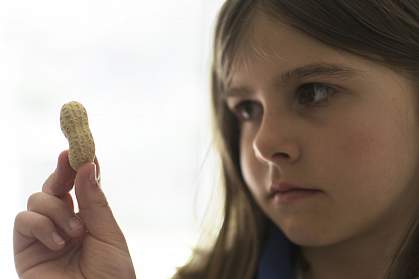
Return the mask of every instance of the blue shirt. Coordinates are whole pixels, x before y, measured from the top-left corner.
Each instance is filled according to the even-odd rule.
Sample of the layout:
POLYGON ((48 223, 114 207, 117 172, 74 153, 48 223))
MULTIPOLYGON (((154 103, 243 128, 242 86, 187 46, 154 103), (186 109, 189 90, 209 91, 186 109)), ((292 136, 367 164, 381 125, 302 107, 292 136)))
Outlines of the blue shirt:
POLYGON ((268 237, 263 246, 257 272, 255 279, 295 279, 296 275, 294 265, 294 254, 298 246, 289 241, 281 230, 274 224, 270 222, 268 237))

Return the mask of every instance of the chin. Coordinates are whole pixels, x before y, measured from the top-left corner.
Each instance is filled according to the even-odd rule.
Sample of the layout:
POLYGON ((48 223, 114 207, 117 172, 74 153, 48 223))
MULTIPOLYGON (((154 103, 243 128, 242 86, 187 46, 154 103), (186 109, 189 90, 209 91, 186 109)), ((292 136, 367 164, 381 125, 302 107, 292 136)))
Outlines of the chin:
POLYGON ((286 223, 282 222, 276 224, 281 228, 281 229, 286 237, 293 243, 300 246, 305 246, 316 247, 332 245, 339 242, 339 238, 334 231, 335 231, 335 228, 329 226, 330 231, 325 231, 324 226, 318 226, 311 224, 308 222, 299 222, 291 221, 286 223))

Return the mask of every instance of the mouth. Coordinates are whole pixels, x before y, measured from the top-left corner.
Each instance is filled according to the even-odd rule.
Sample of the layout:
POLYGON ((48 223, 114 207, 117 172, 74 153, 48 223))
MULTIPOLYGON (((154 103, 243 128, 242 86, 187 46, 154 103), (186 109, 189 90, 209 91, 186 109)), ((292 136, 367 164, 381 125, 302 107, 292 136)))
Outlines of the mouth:
POLYGON ((293 192, 301 192, 299 193, 306 192, 322 192, 318 189, 317 189, 310 187, 302 186, 295 184, 285 182, 275 183, 274 181, 269 189, 269 194, 267 195, 271 198, 278 194, 283 195, 293 192))
POLYGON ((272 195, 271 199, 274 203, 279 204, 283 204, 288 203, 305 200, 309 198, 309 197, 313 197, 318 196, 316 195, 323 192, 319 190, 309 189, 294 189, 290 190, 281 192, 276 192, 272 195))

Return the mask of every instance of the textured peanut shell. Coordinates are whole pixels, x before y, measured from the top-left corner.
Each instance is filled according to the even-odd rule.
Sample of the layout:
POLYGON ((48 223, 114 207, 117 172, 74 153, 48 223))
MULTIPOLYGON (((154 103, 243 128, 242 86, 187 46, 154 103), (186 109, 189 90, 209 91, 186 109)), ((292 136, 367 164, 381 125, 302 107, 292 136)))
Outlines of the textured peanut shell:
POLYGON ((88 119, 86 110, 82 104, 76 101, 72 101, 62 105, 60 116, 60 121, 61 129, 69 143, 69 161, 72 168, 77 171, 80 166, 87 162, 93 162, 95 157, 95 145, 88 123, 88 119))

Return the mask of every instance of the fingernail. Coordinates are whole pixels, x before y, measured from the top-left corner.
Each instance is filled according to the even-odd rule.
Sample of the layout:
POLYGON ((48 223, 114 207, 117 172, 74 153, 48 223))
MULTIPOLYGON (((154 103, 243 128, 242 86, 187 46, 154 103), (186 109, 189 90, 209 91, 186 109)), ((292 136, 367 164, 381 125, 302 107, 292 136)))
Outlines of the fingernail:
POLYGON ((60 246, 61 246, 65 244, 65 241, 58 233, 54 232, 52 234, 52 238, 55 243, 60 246))
POLYGON ((93 169, 90 174, 90 182, 94 185, 98 186, 97 172, 96 168, 96 164, 92 162, 91 164, 93 165, 93 169))

